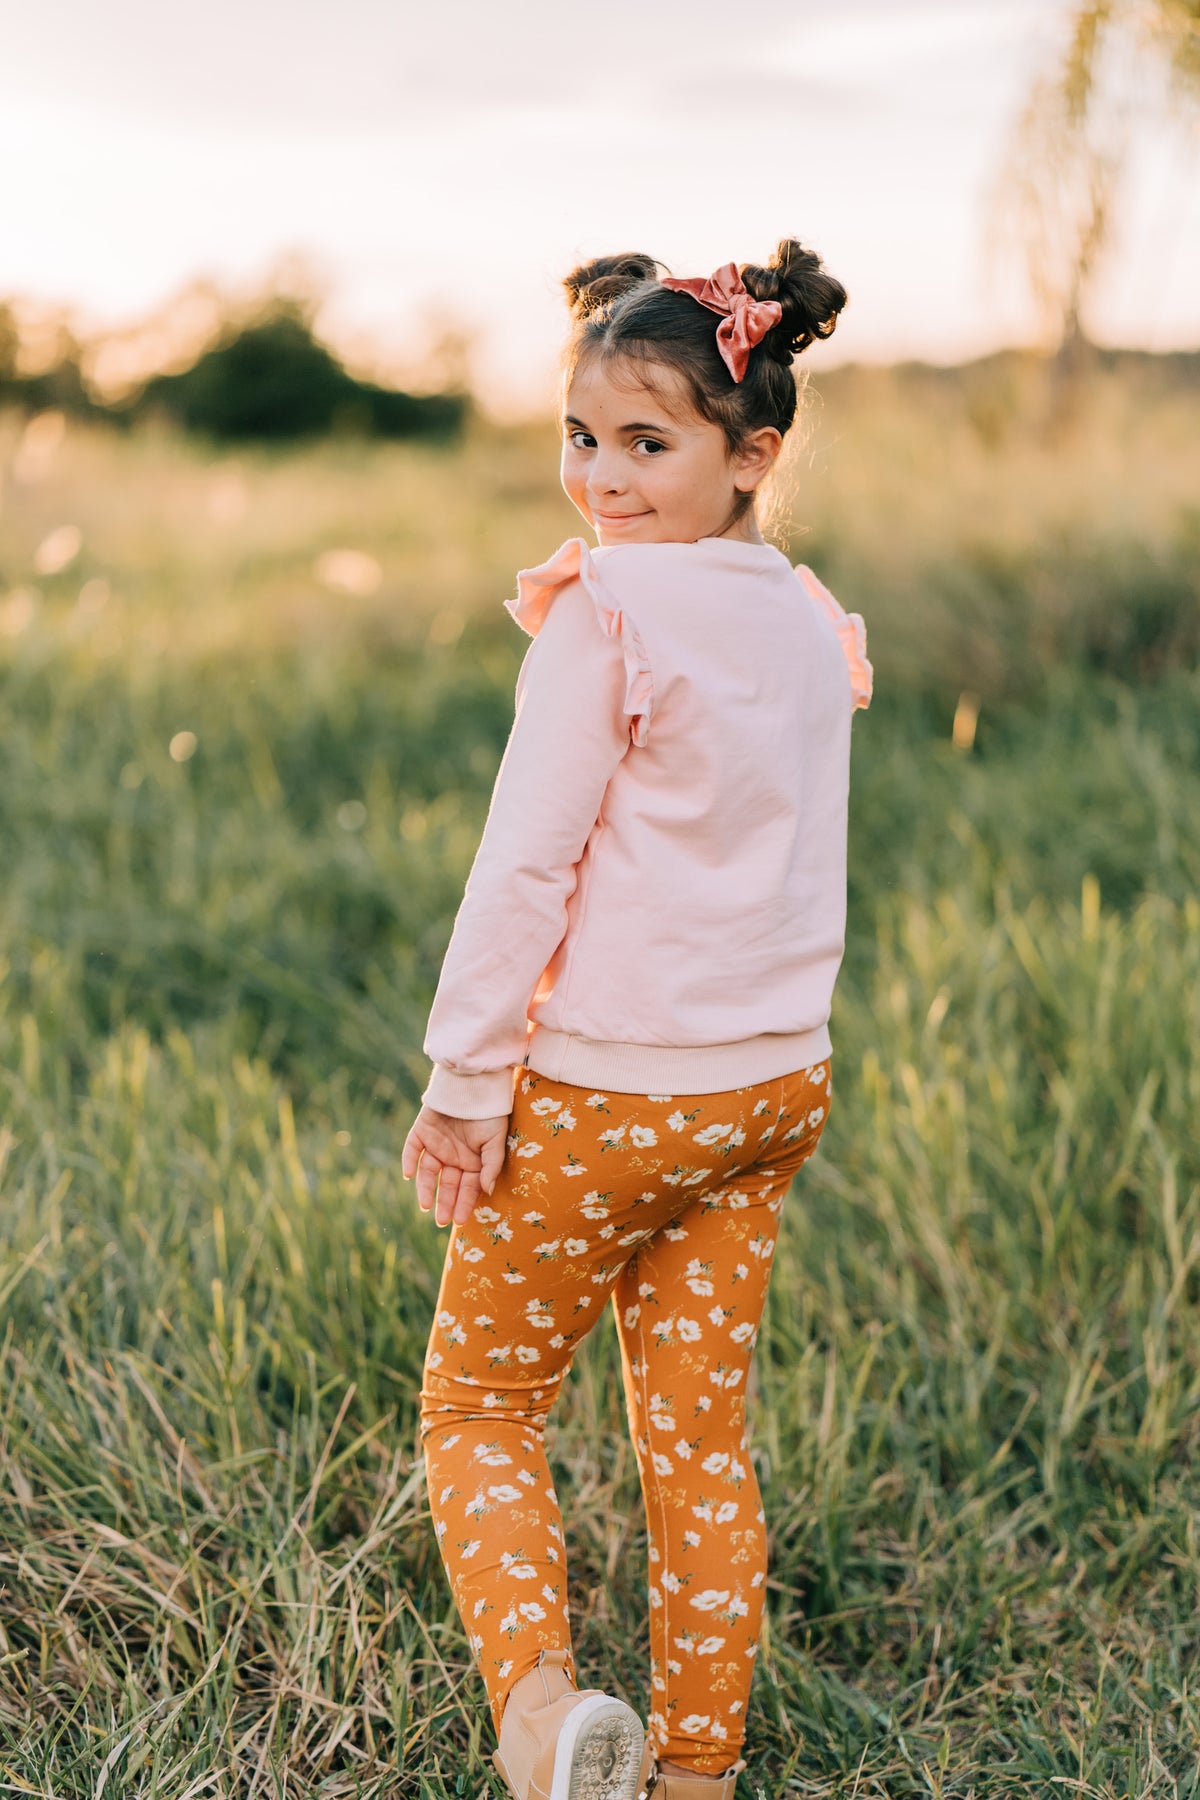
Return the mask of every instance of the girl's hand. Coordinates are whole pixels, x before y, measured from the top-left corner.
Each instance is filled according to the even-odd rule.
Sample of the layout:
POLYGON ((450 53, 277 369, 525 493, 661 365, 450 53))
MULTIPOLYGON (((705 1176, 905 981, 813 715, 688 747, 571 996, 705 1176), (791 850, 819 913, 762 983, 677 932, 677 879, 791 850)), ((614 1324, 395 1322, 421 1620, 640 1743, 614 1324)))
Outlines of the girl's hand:
POLYGON ((418 1203, 425 1212, 436 1206, 437 1225, 464 1224, 476 1206, 481 1190, 490 1194, 504 1163, 509 1115, 479 1120, 463 1120, 423 1106, 409 1132, 402 1151, 401 1169, 405 1180, 416 1175, 418 1203))

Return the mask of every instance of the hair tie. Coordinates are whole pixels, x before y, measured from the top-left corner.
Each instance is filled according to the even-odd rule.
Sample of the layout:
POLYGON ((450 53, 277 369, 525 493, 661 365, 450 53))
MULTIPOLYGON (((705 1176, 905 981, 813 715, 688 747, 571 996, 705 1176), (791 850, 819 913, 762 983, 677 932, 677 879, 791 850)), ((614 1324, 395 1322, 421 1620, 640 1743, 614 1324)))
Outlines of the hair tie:
POLYGON ((718 349, 735 382, 740 382, 745 374, 749 352, 782 317, 782 306, 776 301, 757 301, 749 293, 741 279, 736 264, 731 261, 706 278, 662 278, 661 285, 672 290, 687 293, 711 310, 724 315, 716 333, 718 349))

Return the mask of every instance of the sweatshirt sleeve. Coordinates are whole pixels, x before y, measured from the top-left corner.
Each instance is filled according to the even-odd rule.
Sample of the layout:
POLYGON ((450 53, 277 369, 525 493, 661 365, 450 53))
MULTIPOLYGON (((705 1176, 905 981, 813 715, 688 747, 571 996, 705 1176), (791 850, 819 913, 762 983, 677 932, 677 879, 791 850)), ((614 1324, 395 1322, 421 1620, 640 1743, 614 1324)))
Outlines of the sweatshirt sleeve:
POLYGON ((422 1099, 427 1106, 457 1118, 484 1118, 508 1114, 512 1105, 515 1066, 523 1063, 528 1041, 527 1009, 540 978, 567 930, 567 901, 576 887, 578 866, 610 778, 631 745, 630 684, 620 614, 599 604, 593 582, 564 569, 548 596, 522 573, 522 596, 508 608, 533 638, 517 676, 514 720, 495 783, 484 830, 470 871, 429 1016, 423 1051, 435 1064, 422 1099), (522 608, 536 594, 536 613, 522 608))

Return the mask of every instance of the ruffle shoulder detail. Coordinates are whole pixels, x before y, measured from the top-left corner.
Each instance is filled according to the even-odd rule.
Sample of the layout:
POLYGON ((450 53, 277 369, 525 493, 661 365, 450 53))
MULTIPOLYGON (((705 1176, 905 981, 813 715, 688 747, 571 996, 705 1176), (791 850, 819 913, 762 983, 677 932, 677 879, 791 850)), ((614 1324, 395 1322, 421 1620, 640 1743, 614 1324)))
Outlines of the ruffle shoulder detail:
POLYGON ((515 621, 533 638, 538 633, 560 588, 578 579, 590 597, 604 635, 619 639, 626 677, 623 711, 629 717, 631 742, 637 746, 646 745, 654 703, 654 682, 648 654, 635 622, 606 590, 595 568, 590 549, 581 537, 567 540, 548 561, 536 567, 519 571, 517 595, 503 602, 515 621))
POLYGON ((857 613, 848 613, 808 566, 802 564, 797 566, 795 572, 811 597, 833 622, 850 670, 853 705, 852 710, 869 706, 873 691, 873 667, 867 657, 866 629, 863 617, 857 613))

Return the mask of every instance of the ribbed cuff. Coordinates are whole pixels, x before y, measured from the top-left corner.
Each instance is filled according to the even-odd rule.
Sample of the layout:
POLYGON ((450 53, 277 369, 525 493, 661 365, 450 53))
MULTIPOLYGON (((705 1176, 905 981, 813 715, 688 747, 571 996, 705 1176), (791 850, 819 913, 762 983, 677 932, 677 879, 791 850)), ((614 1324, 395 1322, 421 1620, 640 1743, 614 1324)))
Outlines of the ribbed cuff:
POLYGON ((797 1033, 764 1034, 728 1043, 678 1047, 595 1040, 537 1025, 530 1037, 526 1063, 530 1070, 569 1084, 641 1094, 683 1095, 724 1091, 768 1081, 819 1062, 832 1053, 828 1022, 797 1033))
POLYGON ((423 1104, 450 1117, 475 1120, 507 1115, 512 1111, 514 1088, 515 1066, 475 1073, 458 1073, 435 1061, 428 1084, 421 1098, 423 1104))

